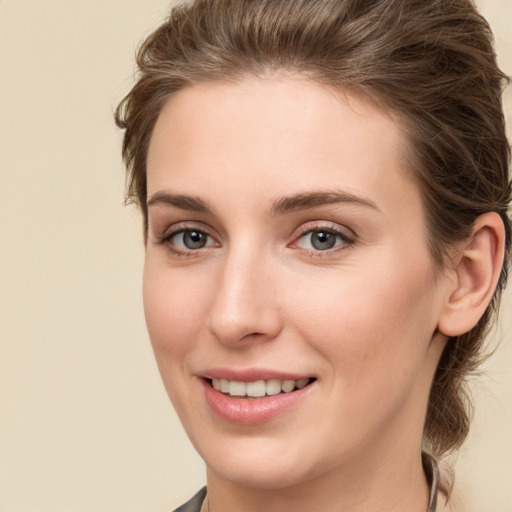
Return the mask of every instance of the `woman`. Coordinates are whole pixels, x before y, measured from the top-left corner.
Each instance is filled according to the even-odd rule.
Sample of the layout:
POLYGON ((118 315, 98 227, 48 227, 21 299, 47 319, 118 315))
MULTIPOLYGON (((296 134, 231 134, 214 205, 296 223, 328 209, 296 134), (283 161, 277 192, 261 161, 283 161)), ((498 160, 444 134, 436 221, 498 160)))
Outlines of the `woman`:
POLYGON ((146 242, 144 297, 147 325, 165 387, 191 441, 207 464, 207 486, 179 511, 418 511, 451 510, 446 488, 439 484, 436 459, 460 447, 469 429, 469 413, 463 381, 481 360, 481 344, 505 284, 512 229, 506 210, 510 201, 509 148, 505 134, 500 94, 506 79, 496 66, 489 27, 468 0, 377 1, 348 0, 198 0, 173 9, 167 22, 146 40, 138 55, 139 79, 117 110, 117 122, 125 131, 123 154, 129 170, 129 195, 142 209, 146 242))

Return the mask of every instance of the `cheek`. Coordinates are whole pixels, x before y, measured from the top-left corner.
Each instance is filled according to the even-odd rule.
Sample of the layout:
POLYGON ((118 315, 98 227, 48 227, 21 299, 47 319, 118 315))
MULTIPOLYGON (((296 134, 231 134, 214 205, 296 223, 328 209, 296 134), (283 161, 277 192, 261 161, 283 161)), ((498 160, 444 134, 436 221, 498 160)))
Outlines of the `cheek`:
POLYGON ((146 257, 144 269, 143 290, 144 308, 147 326, 151 341, 159 364, 162 357, 171 356, 171 361, 180 362, 180 358, 190 349, 204 324, 207 298, 205 294, 208 287, 198 276, 191 272, 173 271, 149 253, 146 257))
POLYGON ((388 380, 393 378, 391 367, 400 375, 405 369, 420 365, 424 358, 435 327, 433 282, 428 261, 421 269, 404 267, 402 258, 395 265, 392 260, 382 260, 378 268, 356 268, 342 269, 316 282, 316 286, 311 286, 311 280, 303 280, 304 287, 294 295, 305 338, 336 367, 336 373, 353 382, 370 374, 385 375, 388 380))

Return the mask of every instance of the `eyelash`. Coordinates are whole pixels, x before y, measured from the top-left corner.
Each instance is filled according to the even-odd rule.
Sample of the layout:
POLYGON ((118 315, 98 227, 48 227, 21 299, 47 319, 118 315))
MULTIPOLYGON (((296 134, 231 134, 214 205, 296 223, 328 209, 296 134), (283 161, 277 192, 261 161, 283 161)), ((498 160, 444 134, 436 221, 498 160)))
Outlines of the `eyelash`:
MULTIPOLYGON (((299 241, 307 236, 316 233, 321 233, 336 236, 335 247, 323 249, 308 249, 297 247, 297 249, 301 250, 309 255, 316 257, 324 257, 335 252, 348 249, 356 243, 355 237, 340 229, 332 225, 321 224, 313 225, 309 224, 301 227, 298 234, 288 246, 293 248, 296 247, 299 241)), ((194 232, 206 236, 210 241, 212 240, 219 246, 215 239, 205 230, 201 228, 185 224, 176 226, 170 231, 164 232, 157 240, 157 245, 165 245, 168 250, 174 255, 180 257, 195 257, 200 255, 204 249, 208 249, 211 245, 206 245, 196 249, 177 249, 170 241, 178 235, 194 232)), ((207 240, 206 244, 210 243, 207 240)))
POLYGON ((299 241, 309 235, 322 233, 335 236, 336 238, 335 243, 339 245, 322 250, 320 249, 306 249, 302 248, 303 251, 314 257, 325 257, 336 252, 346 250, 352 247, 356 243, 356 239, 354 235, 350 235, 336 226, 323 224, 309 224, 300 228, 300 231, 298 235, 290 245, 291 247, 296 246, 299 241))
POLYGON ((203 247, 196 249, 190 249, 186 250, 178 249, 171 243, 171 240, 178 235, 193 232, 198 233, 207 237, 211 240, 213 240, 218 244, 212 236, 207 233, 207 231, 202 228, 191 225, 185 225, 180 225, 174 226, 172 230, 164 232, 157 240, 157 245, 165 245, 168 251, 170 251, 174 256, 183 257, 194 257, 199 255, 202 251, 202 249, 208 248, 210 246, 203 247))

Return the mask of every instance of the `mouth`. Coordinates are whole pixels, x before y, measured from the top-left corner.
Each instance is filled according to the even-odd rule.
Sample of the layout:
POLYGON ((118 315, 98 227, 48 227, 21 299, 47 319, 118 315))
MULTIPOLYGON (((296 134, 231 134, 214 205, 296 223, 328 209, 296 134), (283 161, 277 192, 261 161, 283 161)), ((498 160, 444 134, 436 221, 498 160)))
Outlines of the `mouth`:
POLYGON ((206 380, 212 388, 231 398, 250 400, 259 399, 269 396, 275 396, 281 394, 289 394, 302 389, 308 386, 314 382, 317 378, 304 378, 296 380, 287 379, 287 380, 272 379, 266 380, 259 380, 247 382, 214 378, 206 380))
POLYGON ((286 414, 287 411, 292 411, 309 400, 316 387, 317 377, 304 377, 297 374, 293 380, 291 375, 278 375, 274 372, 256 369, 239 372, 227 369, 211 370, 211 375, 205 375, 200 379, 204 390, 204 396, 207 404, 216 417, 228 423, 242 426, 257 425, 262 425, 286 414))

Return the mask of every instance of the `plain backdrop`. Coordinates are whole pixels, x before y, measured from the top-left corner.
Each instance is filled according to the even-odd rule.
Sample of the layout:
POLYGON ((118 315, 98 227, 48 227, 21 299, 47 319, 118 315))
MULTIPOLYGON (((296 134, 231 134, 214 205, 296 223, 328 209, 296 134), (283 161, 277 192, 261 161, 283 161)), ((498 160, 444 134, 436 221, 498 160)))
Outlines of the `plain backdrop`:
MULTIPOLYGON (((0 342, 0 512, 117 512, 167 511, 181 503, 205 483, 203 465, 184 435, 161 385, 144 325, 141 298, 141 272, 143 256, 140 219, 134 207, 123 207, 124 173, 119 153, 121 137, 113 122, 113 108, 131 86, 136 45, 164 18, 169 2, 161 0, 0 0, 0 342)), ((458 488, 468 502, 467 511, 512 512, 512 289, 505 296, 501 326, 495 336, 501 345, 475 384, 476 416, 470 439, 455 462, 458 488)), ((500 63, 507 73, 512 75, 512 0, 481 0, 479 4, 495 30, 500 63)), ((512 119, 512 95, 509 90, 506 109, 510 127, 512 119)))

